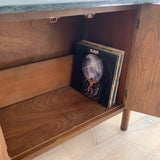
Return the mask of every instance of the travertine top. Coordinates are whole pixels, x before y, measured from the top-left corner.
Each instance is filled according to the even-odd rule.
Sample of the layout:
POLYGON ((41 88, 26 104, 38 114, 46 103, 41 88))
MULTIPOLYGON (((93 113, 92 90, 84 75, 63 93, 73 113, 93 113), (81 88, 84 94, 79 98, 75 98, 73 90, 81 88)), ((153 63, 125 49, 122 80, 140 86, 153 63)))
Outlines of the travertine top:
POLYGON ((152 3, 160 3, 160 0, 0 0, 0 14, 17 13, 31 12, 42 11, 62 10, 86 8, 100 7, 111 6, 130 5, 152 3))

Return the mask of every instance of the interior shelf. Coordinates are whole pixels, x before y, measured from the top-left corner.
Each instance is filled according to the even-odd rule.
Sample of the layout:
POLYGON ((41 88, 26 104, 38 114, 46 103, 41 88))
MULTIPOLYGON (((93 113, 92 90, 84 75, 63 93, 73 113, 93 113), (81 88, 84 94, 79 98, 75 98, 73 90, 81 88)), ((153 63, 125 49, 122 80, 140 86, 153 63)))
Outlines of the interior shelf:
POLYGON ((26 156, 44 149, 46 151, 49 146, 53 147, 82 132, 115 115, 122 111, 122 105, 115 105, 108 109, 102 106, 83 95, 72 88, 68 86, 33 98, 28 100, 23 101, 0 109, 0 123, 2 126, 8 149, 8 153, 12 159, 21 159, 26 156))

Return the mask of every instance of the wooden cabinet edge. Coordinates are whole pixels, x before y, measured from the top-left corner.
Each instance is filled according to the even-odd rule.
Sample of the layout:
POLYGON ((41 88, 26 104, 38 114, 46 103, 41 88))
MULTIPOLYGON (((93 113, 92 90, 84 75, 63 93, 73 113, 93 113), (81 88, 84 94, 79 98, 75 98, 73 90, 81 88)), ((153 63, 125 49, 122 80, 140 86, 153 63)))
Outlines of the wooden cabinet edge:
POLYGON ((74 9, 68 10, 62 10, 46 11, 28 12, 20 13, 4 14, 0 14, 0 23, 3 22, 12 22, 21 21, 32 20, 43 19, 53 17, 62 17, 71 16, 82 15, 86 15, 90 13, 96 14, 97 13, 111 12, 120 11, 136 9, 139 6, 137 5, 126 5, 122 6, 109 6, 93 8, 74 9))
POLYGON ((11 160, 8 154, 7 149, 6 143, 4 137, 1 127, 0 125, 0 160, 11 160))
MULTIPOLYGON (((126 104, 127 96, 128 83, 129 79, 129 74, 127 74, 126 84, 124 96, 123 101, 124 107, 122 117, 121 123, 121 127, 120 127, 122 131, 126 131, 128 129, 129 121, 131 113, 131 111, 127 106, 126 104)), ((133 38, 131 51, 131 55, 129 56, 132 56, 132 53, 134 49, 133 47, 138 33, 137 33, 139 28, 140 22, 140 20, 139 19, 142 6, 143 5, 139 5, 138 7, 137 18, 136 17, 137 21, 135 26, 135 30, 134 33, 135 31, 133 38)), ((128 73, 129 73, 131 69, 130 68, 130 63, 129 66, 128 73)))

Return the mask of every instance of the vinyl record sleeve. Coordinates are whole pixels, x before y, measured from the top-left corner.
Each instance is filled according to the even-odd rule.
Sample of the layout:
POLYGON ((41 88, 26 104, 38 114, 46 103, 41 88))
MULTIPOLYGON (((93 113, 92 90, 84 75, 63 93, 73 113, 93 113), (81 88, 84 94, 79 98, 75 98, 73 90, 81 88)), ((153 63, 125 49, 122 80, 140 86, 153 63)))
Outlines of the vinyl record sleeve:
POLYGON ((115 72, 119 66, 119 55, 108 52, 100 48, 98 50, 97 48, 93 46, 89 46, 83 43, 80 42, 76 44, 74 52, 73 77, 72 75, 72 87, 88 97, 106 107, 110 107, 109 100, 111 96, 111 90, 113 87, 113 81, 116 77, 115 72))
POLYGON ((122 50, 121 50, 111 47, 100 44, 95 43, 90 41, 84 40, 83 40, 78 43, 85 45, 89 47, 92 47, 96 49, 106 51, 104 52, 109 52, 109 53, 117 55, 120 58, 118 58, 115 70, 114 77, 112 82, 112 86, 110 94, 109 103, 108 101, 108 106, 110 106, 114 104, 115 104, 117 92, 118 89, 119 79, 122 67, 124 55, 124 51, 122 50))

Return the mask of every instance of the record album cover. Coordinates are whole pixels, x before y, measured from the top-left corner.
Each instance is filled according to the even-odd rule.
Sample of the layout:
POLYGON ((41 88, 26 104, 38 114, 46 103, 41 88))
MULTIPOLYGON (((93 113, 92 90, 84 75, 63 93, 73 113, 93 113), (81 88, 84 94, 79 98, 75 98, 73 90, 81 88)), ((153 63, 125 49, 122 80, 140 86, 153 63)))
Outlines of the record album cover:
POLYGON ((108 52, 106 52, 106 49, 101 48, 103 47, 96 48, 96 43, 95 46, 91 45, 81 41, 81 42, 77 43, 75 47, 74 54, 74 58, 72 82, 72 87, 88 97, 106 107, 110 107, 111 103, 108 101, 112 102, 114 100, 110 98, 114 96, 112 95, 111 97, 111 90, 113 90, 113 95, 115 88, 113 88, 113 83, 117 77, 116 71, 117 73, 120 64, 120 60, 119 55, 108 52))

